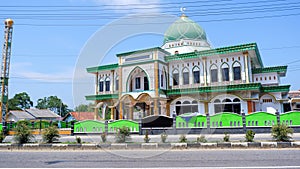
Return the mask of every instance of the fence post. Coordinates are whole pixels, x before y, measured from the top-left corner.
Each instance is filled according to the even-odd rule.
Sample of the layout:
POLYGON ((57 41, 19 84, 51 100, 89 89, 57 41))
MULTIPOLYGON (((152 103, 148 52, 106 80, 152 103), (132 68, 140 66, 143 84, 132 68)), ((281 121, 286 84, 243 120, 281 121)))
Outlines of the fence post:
POLYGON ((241 115, 242 113, 242 119, 243 131, 246 132, 246 119, 244 110, 243 109, 241 115))
POLYGON ((108 133, 108 120, 105 120, 105 132, 107 136, 108 133))
POLYGON ((277 119, 277 124, 280 124, 280 112, 279 114, 278 110, 276 110, 276 114, 275 112, 277 119))
POLYGON ((142 116, 140 112, 139 112, 138 116, 139 114, 138 121, 139 131, 139 135, 142 135, 142 116))
POLYGON ((211 133, 210 128, 210 118, 209 113, 206 114, 207 126, 207 133, 210 134, 211 133))
POLYGON ((75 135, 74 134, 74 121, 71 121, 71 136, 75 135))
POLYGON ((176 113, 174 110, 172 115, 173 119, 173 126, 172 124, 173 129, 173 133, 176 134, 177 134, 176 127, 176 113))

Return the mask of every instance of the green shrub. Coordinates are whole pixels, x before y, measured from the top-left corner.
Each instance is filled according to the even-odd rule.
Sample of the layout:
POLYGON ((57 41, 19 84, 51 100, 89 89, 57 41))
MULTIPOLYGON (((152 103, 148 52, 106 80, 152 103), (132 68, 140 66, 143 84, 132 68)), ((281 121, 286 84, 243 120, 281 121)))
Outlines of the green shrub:
POLYGON ((196 139, 197 143, 206 143, 207 141, 204 135, 199 136, 201 137, 197 137, 197 141, 196 139))
POLYGON ((223 141, 225 142, 229 142, 230 140, 230 136, 226 131, 224 134, 223 141))
POLYGON ((14 136, 14 140, 18 143, 20 144, 27 143, 33 138, 34 138, 34 137, 31 132, 30 128, 28 127, 29 123, 28 121, 19 121, 16 126, 16 132, 14 136))
POLYGON ((150 143, 148 142, 152 139, 150 137, 149 139, 149 134, 148 130, 146 130, 144 139, 145 143, 150 143))
POLYGON ((130 140, 130 128, 129 128, 125 126, 121 127, 123 128, 118 128, 115 136, 115 139, 117 143, 123 143, 127 141, 129 138, 130 140))
POLYGON ((81 144, 82 141, 81 138, 76 136, 75 140, 76 138, 76 143, 79 144, 81 144))
POLYGON ((251 130, 247 130, 245 138, 247 142, 253 142, 255 134, 255 132, 251 130))
POLYGON ((59 137, 60 139, 59 131, 56 126, 51 126, 45 129, 44 130, 43 134, 42 135, 44 141, 48 143, 53 143, 53 142, 58 140, 59 137))
POLYGON ((271 133, 272 137, 277 141, 289 142, 291 138, 293 137, 289 136, 293 134, 293 129, 288 127, 287 125, 283 124, 279 124, 272 126, 271 133))
POLYGON ((161 134, 161 142, 164 143, 166 142, 168 136, 165 131, 161 134))
POLYGON ((104 131, 101 135, 102 142, 105 143, 107 140, 107 135, 104 131))
POLYGON ((182 143, 186 143, 187 141, 186 135, 181 135, 179 139, 179 142, 182 143))

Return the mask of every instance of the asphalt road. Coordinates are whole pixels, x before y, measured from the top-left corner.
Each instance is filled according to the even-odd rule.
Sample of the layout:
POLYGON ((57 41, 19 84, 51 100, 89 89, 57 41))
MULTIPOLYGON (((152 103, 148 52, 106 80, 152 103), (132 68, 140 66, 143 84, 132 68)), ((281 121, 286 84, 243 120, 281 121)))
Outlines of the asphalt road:
POLYGON ((87 168, 91 167, 102 168, 173 168, 213 167, 224 168, 300 168, 300 149, 294 149, 250 150, 249 149, 235 150, 211 150, 195 149, 193 150, 150 150, 138 151, 134 150, 94 151, 12 151, 0 151, 0 167, 28 168, 45 167, 49 168, 56 167, 69 167, 73 168, 82 167, 87 168))

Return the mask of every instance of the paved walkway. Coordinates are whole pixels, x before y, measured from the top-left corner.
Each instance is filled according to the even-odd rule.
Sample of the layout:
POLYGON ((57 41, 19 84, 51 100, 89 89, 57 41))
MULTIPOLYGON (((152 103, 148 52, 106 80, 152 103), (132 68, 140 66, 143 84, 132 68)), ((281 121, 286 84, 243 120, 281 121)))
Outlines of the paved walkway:
MULTIPOLYGON (((74 142, 76 141, 76 137, 80 137, 82 141, 82 142, 91 143, 98 143, 102 142, 101 137, 100 135, 90 134, 83 134, 85 135, 67 136, 63 136, 62 135, 58 142, 74 142)), ((204 134, 205 138, 210 142, 219 142, 223 141, 224 134, 204 134)), ((259 142, 266 141, 272 141, 272 139, 271 134, 256 134, 254 140, 255 141, 259 142)), ((245 134, 230 134, 230 141, 233 142, 238 142, 245 141, 245 134)), ((144 135, 131 135, 131 139, 130 142, 144 142, 144 135)), ((182 135, 168 135, 167 142, 178 142, 179 138, 182 135)), ((161 142, 161 140, 160 135, 149 135, 150 139, 151 139, 150 142, 161 142)), ((186 135, 188 141, 191 142, 196 141, 196 138, 200 136, 201 135, 196 135, 192 134, 194 135, 186 135)), ((107 142, 114 142, 116 137, 112 134, 107 136, 107 142)), ((296 141, 300 141, 300 133, 294 133, 292 138, 296 141)), ((13 143, 13 136, 7 136, 4 141, 5 142, 9 142, 13 143)), ((42 142, 42 138, 41 135, 37 135, 36 137, 35 135, 35 142, 42 142)))

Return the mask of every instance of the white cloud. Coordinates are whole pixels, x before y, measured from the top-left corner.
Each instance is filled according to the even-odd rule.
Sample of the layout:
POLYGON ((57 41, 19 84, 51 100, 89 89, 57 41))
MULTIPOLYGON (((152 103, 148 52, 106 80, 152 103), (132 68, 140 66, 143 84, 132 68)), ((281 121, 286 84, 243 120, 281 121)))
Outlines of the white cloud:
POLYGON ((43 73, 35 71, 30 70, 30 67, 34 66, 29 62, 18 62, 20 63, 15 63, 11 65, 11 77, 14 78, 20 78, 38 81, 43 82, 72 82, 73 74, 73 68, 67 68, 64 70, 59 72, 43 73))
POLYGON ((159 6, 160 0, 93 0, 98 4, 109 5, 104 7, 107 9, 112 9, 116 12, 121 13, 141 13, 145 14, 150 13, 156 13, 160 12, 160 4, 159 6))

